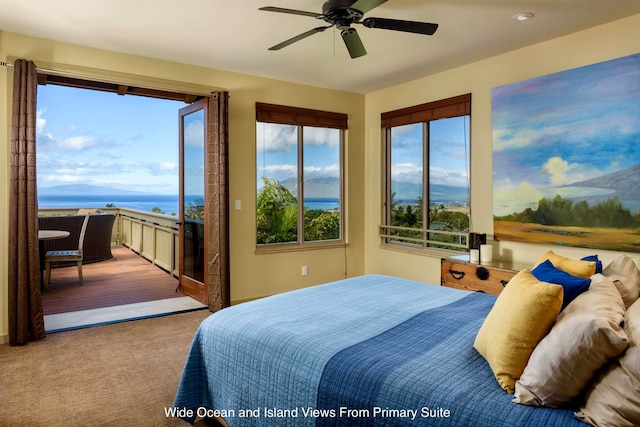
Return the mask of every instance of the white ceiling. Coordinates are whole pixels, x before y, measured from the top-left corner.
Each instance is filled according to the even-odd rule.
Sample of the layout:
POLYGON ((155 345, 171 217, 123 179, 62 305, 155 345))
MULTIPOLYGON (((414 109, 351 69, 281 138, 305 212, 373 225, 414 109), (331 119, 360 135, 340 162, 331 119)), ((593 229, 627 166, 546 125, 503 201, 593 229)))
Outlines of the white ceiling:
POLYGON ((356 60, 350 58, 338 30, 332 29, 316 34, 278 51, 268 51, 269 47, 325 23, 305 16, 259 11, 260 6, 273 6, 321 13, 323 0, 113 0, 98 2, 89 0, 0 0, 0 29, 13 32, 98 48, 318 86, 359 93, 366 93, 539 42, 640 13, 640 0, 389 0, 364 16, 431 22, 441 25, 435 35, 429 36, 355 26, 369 54, 356 60), (516 23, 511 16, 521 12, 535 13, 535 19, 516 23))

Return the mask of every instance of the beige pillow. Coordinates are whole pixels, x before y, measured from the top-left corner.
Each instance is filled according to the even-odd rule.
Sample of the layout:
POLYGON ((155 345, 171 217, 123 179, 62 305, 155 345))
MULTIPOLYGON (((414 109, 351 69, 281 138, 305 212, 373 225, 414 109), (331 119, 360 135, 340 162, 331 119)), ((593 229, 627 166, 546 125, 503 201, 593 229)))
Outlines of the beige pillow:
POLYGON ((508 283, 500 294, 477 334, 473 347, 486 359, 501 387, 509 393, 513 393, 516 380, 520 377, 535 346, 550 330, 561 308, 563 297, 563 286, 538 281, 527 268, 516 274, 508 283))
POLYGON ((611 278, 619 291, 625 304, 627 309, 639 298, 640 290, 640 272, 634 261, 625 255, 621 255, 614 260, 603 270, 603 274, 611 278))
POLYGON ((548 258, 555 267, 568 273, 583 278, 588 278, 595 274, 596 268, 596 263, 593 261, 576 260, 555 254, 553 251, 549 250, 536 262, 534 267, 545 261, 548 258))
POLYGON ((625 329, 630 341, 629 347, 619 359, 615 359, 597 379, 587 394, 585 404, 580 407, 580 412, 576 413, 577 417, 584 421, 596 426, 610 426, 625 427, 640 426, 640 301, 636 301, 628 310, 625 317, 625 329))
POLYGON ((621 297, 612 281, 601 274, 592 275, 590 288, 575 299, 559 314, 555 324, 547 336, 543 338, 534 350, 522 375, 515 385, 514 402, 532 406, 562 407, 581 394, 595 374, 612 359, 624 351, 628 344, 628 339, 623 327, 625 307, 621 297))

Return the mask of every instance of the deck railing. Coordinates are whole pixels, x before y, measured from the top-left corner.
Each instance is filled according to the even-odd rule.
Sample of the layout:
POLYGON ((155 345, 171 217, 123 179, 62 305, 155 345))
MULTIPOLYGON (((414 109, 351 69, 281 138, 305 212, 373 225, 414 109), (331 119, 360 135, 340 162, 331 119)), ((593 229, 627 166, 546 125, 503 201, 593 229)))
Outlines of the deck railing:
MULTIPOLYGON (((101 208, 106 213, 114 214, 117 218, 114 222, 112 233, 112 244, 120 244, 130 249, 159 267, 177 277, 178 273, 179 239, 178 217, 174 216, 127 208, 101 208)), ((38 214, 43 216, 62 215, 73 215, 77 213, 78 208, 40 208, 38 214)))

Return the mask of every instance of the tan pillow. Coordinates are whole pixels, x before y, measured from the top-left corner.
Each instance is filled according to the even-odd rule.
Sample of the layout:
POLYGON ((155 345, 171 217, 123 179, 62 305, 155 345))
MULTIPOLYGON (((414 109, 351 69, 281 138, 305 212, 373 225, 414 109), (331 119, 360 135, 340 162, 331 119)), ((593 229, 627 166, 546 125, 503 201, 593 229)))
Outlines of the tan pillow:
POLYGON ((597 379, 586 396, 586 403, 580 407, 580 412, 576 413, 577 418, 596 426, 612 426, 625 427, 640 426, 640 301, 636 301, 628 310, 625 317, 625 329, 630 341, 629 347, 619 359, 615 359, 597 379))
POLYGON ((634 261, 625 255, 621 255, 614 260, 603 270, 603 274, 611 278, 621 295, 627 309, 639 298, 640 290, 640 272, 634 261))
POLYGON ((611 280, 600 274, 592 275, 590 288, 575 299, 559 314, 555 324, 547 336, 543 338, 534 350, 522 375, 515 385, 514 402, 532 406, 561 407, 570 402, 582 393, 598 370, 625 350, 628 344, 628 338, 623 329, 625 306, 619 293, 611 280))
POLYGON ((513 393, 516 380, 520 377, 535 346, 550 330, 561 308, 563 297, 563 286, 538 281, 527 268, 515 275, 504 288, 477 334, 473 347, 486 359, 501 387, 509 393, 513 393))
POLYGON ((535 263, 534 267, 545 261, 548 258, 555 267, 568 273, 583 278, 588 278, 595 274, 596 268, 596 263, 593 261, 576 260, 555 254, 553 251, 549 250, 535 263))

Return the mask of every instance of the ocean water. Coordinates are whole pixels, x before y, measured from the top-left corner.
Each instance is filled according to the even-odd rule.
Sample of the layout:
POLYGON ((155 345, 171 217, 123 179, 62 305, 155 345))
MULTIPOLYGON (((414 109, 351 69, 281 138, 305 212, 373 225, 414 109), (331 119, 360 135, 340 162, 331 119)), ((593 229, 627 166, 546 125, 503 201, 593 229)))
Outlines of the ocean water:
MULTIPOLYGON (((108 204, 112 204, 116 207, 136 209, 146 211, 151 211, 155 207, 169 215, 178 213, 179 200, 177 195, 141 194, 143 195, 39 195, 38 200, 38 204, 40 208, 104 208, 108 204)), ((339 208, 339 199, 305 199, 305 205, 310 209, 335 210, 339 208)), ((186 196, 187 203, 193 202, 198 196, 186 196)), ((232 206, 234 201, 230 201, 232 206)))
POLYGON ((339 199, 331 198, 312 198, 308 199, 305 199, 304 202, 305 207, 312 210, 336 210, 340 208, 340 204, 339 199))
MULTIPOLYGON (((38 195, 38 204, 39 208, 104 208, 108 204, 112 204, 116 207, 136 209, 146 211, 151 211, 155 206, 168 215, 178 214, 178 195, 169 195, 144 194, 140 195, 38 195)), ((191 202, 196 197, 191 197, 191 202)))

